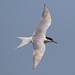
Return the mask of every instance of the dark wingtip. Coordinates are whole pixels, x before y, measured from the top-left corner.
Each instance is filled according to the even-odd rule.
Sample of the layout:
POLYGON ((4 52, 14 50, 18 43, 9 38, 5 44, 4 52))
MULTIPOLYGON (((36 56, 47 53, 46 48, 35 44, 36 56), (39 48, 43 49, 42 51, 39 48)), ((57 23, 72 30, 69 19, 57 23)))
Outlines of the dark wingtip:
POLYGON ((45 3, 44 4, 45 6, 45 3))
POLYGON ((31 69, 34 70, 34 68, 31 69))
POLYGON ((49 10, 46 4, 44 2, 44 9, 45 11, 49 11, 49 10))
POLYGON ((44 8, 46 6, 47 8, 47 6, 44 2, 44 8))

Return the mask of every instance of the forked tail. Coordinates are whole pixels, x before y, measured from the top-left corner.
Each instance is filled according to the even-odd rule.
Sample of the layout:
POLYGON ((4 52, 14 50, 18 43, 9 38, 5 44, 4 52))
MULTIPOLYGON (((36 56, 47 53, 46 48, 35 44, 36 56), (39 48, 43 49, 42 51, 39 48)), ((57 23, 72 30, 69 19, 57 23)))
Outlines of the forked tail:
POLYGON ((27 44, 31 43, 32 41, 32 37, 16 37, 22 40, 21 44, 16 48, 19 48, 25 46, 27 44))

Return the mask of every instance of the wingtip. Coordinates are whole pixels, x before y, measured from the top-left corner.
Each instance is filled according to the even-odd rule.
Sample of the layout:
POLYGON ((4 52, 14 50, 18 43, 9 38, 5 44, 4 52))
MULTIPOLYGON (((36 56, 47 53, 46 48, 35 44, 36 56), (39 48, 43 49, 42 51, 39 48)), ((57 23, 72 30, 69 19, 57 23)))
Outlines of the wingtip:
POLYGON ((47 6, 44 2, 44 7, 48 7, 47 6))
POLYGON ((33 69, 31 70, 33 70, 38 66, 33 65, 33 69))
POLYGON ((32 70, 36 69, 34 68, 34 66, 32 70))
POLYGON ((45 6, 46 6, 45 2, 44 5, 45 6))

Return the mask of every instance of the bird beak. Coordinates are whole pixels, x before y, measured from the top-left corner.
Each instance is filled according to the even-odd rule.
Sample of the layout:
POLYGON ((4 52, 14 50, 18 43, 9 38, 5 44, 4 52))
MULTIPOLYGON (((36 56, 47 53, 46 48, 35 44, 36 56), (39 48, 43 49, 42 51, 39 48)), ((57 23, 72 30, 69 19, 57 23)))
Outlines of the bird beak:
POLYGON ((57 44, 57 42, 55 41, 51 41, 53 42, 57 44))

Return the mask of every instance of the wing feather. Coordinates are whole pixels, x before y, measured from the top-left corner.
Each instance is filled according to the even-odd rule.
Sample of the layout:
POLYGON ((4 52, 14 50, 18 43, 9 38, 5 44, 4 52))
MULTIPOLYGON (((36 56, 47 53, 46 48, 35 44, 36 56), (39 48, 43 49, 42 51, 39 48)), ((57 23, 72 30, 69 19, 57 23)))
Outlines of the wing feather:
POLYGON ((39 41, 35 40, 34 42, 33 40, 33 49, 34 47, 33 56, 33 69, 35 69, 40 62, 44 54, 45 50, 45 46, 43 42, 44 41, 39 41))
POLYGON ((46 35, 46 31, 50 25, 51 23, 51 18, 49 10, 47 6, 46 5, 45 3, 44 6, 44 10, 42 14, 42 16, 40 20, 40 23, 37 27, 33 35, 33 36, 40 37, 38 36, 42 37, 46 35))

